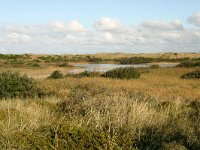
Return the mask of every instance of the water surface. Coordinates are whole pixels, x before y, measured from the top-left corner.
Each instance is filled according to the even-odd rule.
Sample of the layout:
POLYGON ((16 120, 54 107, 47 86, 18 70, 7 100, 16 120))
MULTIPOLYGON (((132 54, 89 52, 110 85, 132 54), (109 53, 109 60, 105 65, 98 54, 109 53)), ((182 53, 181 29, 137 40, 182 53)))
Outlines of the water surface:
MULTIPOLYGON (((80 72, 84 71, 93 72, 105 72, 116 68, 127 67, 141 68, 148 67, 151 65, 149 64, 130 64, 126 65, 118 64, 75 64, 72 66, 78 67, 82 67, 82 69, 80 69, 80 72)), ((157 64, 161 67, 173 67, 177 65, 178 64, 174 64, 170 63, 169 64, 165 63, 166 64, 157 64)), ((77 72, 77 69, 73 69, 75 70, 72 70, 69 72, 73 73, 77 72)))

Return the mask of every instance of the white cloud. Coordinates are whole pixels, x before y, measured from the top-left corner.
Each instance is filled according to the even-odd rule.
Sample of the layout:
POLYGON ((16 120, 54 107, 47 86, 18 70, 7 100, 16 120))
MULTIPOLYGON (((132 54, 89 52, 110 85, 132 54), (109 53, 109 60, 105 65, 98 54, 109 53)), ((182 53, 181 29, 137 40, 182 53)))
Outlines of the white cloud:
POLYGON ((74 20, 70 22, 67 26, 67 30, 70 31, 81 32, 85 30, 83 26, 79 21, 74 20))
POLYGON ((113 19, 106 17, 102 17, 104 18, 101 18, 94 23, 94 27, 98 30, 110 31, 114 30, 118 30, 121 26, 121 22, 117 19, 113 19))
POLYGON ((113 38, 112 34, 109 32, 105 32, 104 35, 105 39, 109 41, 111 41, 113 38))
POLYGON ((147 21, 142 23, 141 25, 135 26, 124 25, 117 19, 108 18, 104 17, 97 20, 94 24, 93 28, 89 29, 84 28, 82 24, 75 20, 67 23, 56 21, 41 25, 0 25, 0 53, 86 53, 109 52, 131 52, 135 53, 146 52, 178 51, 180 52, 199 51, 200 45, 200 29, 198 28, 190 29, 192 28, 184 28, 181 22, 177 20, 171 22, 159 21, 147 21))
POLYGON ((47 27, 48 27, 54 31, 59 32, 83 32, 85 30, 83 26, 79 21, 75 20, 72 21, 67 24, 65 24, 59 21, 55 21, 48 23, 47 27))
POLYGON ((53 29, 53 30, 58 32, 61 31, 61 32, 66 30, 66 28, 64 24, 62 22, 58 21, 55 21, 51 22, 48 24, 51 29, 53 29))
POLYGON ((196 26, 199 26, 200 28, 200 12, 198 13, 196 13, 189 17, 187 21, 189 21, 187 22, 196 26))
POLYGON ((143 27, 148 28, 152 30, 182 30, 183 28, 183 27, 180 21, 178 20, 172 22, 158 21, 147 21, 142 24, 143 27))
POLYGON ((21 42, 30 42, 32 40, 30 36, 28 35, 17 33, 11 33, 7 35, 7 40, 9 40, 11 42, 18 42, 16 43, 21 42))

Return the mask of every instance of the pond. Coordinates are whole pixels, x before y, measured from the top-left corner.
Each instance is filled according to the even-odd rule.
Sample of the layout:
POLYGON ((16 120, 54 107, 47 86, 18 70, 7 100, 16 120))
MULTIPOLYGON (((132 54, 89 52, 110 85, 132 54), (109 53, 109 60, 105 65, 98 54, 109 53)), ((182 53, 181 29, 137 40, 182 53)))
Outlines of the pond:
MULTIPOLYGON (((151 65, 149 64, 132 64, 128 65, 116 64, 74 64, 73 66, 77 67, 81 67, 81 69, 74 69, 69 72, 72 73, 77 73, 85 71, 92 72, 104 72, 117 68, 124 67, 128 67, 141 68, 148 67, 151 65)), ((157 64, 161 67, 173 67, 177 65, 178 64, 172 63, 164 63, 162 64, 157 64)))

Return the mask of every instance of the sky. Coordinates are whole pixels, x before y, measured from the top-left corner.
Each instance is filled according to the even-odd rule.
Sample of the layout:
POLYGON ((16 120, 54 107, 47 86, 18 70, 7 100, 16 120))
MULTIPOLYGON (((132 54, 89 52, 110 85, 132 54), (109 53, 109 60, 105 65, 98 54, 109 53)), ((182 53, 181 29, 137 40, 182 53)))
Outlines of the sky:
POLYGON ((112 52, 145 53, 170 52, 200 52, 200 0, 194 0, 121 0, 54 0, 0 0, 0 53, 22 53, 63 54, 73 53, 77 54, 90 53, 112 52))

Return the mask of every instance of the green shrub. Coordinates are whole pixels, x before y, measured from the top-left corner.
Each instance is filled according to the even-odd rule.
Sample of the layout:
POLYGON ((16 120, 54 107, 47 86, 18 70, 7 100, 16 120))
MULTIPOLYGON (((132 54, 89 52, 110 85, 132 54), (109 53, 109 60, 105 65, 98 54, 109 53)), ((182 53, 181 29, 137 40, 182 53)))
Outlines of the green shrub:
POLYGON ((93 72, 85 71, 78 74, 79 77, 95 77, 100 76, 100 73, 98 72, 93 72))
POLYGON ((141 74, 139 74, 141 73, 137 71, 132 67, 127 67, 125 68, 119 68, 105 72, 106 73, 102 74, 102 77, 112 78, 125 79, 134 79, 139 78, 141 74))
POLYGON ((33 67, 41 67, 40 64, 36 63, 29 63, 26 65, 33 67))
POLYGON ((63 63, 58 65, 60 66, 58 67, 66 67, 71 66, 67 63, 63 63))
POLYGON ((19 59, 29 57, 29 55, 25 54, 26 55, 21 55, 7 54, 0 54, 0 59, 19 59))
POLYGON ((88 62, 93 62, 98 63, 103 61, 102 58, 90 57, 88 58, 88 62))
POLYGON ((90 76, 90 72, 86 71, 79 73, 79 76, 82 77, 89 77, 90 76))
POLYGON ((36 63, 34 63, 33 62, 32 67, 41 67, 40 64, 36 63))
POLYGON ((154 58, 139 57, 132 57, 130 58, 122 58, 118 60, 120 63, 121 64, 138 64, 145 63, 149 63, 154 61, 154 58))
POLYGON ((183 79, 200 79, 200 69, 193 71, 185 74, 180 77, 183 79))
POLYGON ((93 72, 83 71, 83 72, 76 74, 68 74, 64 76, 67 77, 72 77, 76 78, 89 77, 99 77, 102 75, 98 72, 93 72))
POLYGON ((195 67, 200 67, 200 61, 185 61, 187 62, 183 62, 176 66, 179 67, 188 67, 186 68, 195 67))
POLYGON ((159 65, 155 64, 154 65, 150 65, 151 70, 152 69, 156 69, 159 68, 159 65))
POLYGON ((4 73, 0 73, 0 96, 1 100, 3 98, 23 98, 39 96, 40 94, 40 92, 36 85, 36 81, 33 79, 26 76, 27 75, 22 76, 18 73, 8 72, 2 72, 4 73))
MULTIPOLYGON (((12 140, 9 144, 9 149, 24 149, 22 150, 31 149, 38 149, 45 150, 49 149, 68 150, 83 150, 92 149, 96 150, 101 149, 107 149, 109 146, 109 136, 106 134, 99 131, 93 130, 86 128, 82 128, 74 126, 69 126, 66 121, 62 123, 53 123, 56 125, 48 125, 39 127, 38 129, 32 132, 28 131, 17 132, 12 136, 12 140)), ((0 148, 3 149, 8 149, 8 147, 4 146, 5 144, 0 142, 0 148)))
POLYGON ((51 79, 56 79, 63 78, 63 74, 58 70, 57 70, 53 72, 52 73, 48 78, 51 79))

